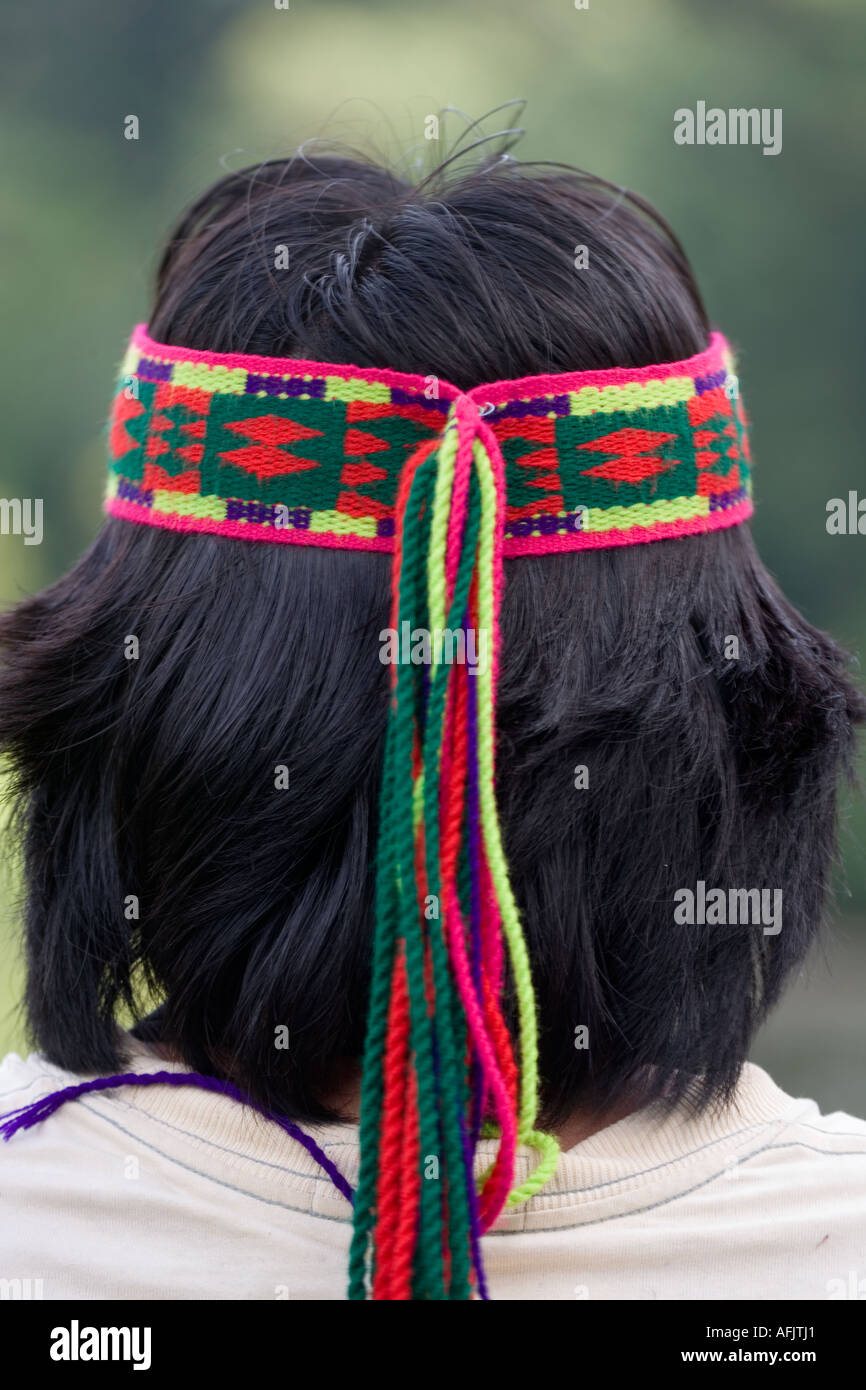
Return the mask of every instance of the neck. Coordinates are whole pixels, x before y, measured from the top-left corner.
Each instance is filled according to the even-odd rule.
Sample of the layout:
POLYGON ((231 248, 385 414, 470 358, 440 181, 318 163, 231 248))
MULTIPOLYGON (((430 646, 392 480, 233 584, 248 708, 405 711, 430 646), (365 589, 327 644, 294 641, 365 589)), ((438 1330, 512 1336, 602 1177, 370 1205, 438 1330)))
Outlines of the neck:
MULTIPOLYGON (((578 1109, 548 1130, 557 1140, 562 1150, 566 1151, 639 1109, 642 1103, 632 1093, 628 1093, 602 1113, 590 1112, 578 1109)), ((353 1063, 347 1065, 326 1098, 327 1105, 347 1123, 358 1123, 360 1111, 360 1076, 357 1065, 353 1063)))
MULTIPOLYGON (((548 1130, 557 1140, 562 1150, 566 1151, 641 1108, 641 1101, 628 1092, 622 1098, 600 1113, 577 1109, 548 1130)), ((336 1068, 332 1085, 323 1099, 328 1109, 344 1123, 357 1123, 360 1115, 360 1066, 352 1059, 341 1064, 336 1068)), ((168 1061, 181 1063, 185 1060, 169 1047, 157 1042, 149 1042, 150 1048, 168 1061)))

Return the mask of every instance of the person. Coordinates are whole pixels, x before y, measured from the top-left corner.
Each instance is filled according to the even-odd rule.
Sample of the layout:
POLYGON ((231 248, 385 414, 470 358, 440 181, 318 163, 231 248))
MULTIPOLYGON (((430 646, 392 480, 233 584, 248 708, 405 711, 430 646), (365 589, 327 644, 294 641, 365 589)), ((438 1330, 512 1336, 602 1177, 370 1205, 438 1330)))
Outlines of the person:
POLYGON ((222 177, 182 215, 160 258, 154 303, 121 368, 110 426, 107 516, 91 547, 67 575, 0 618, 0 736, 15 783, 26 885, 27 1018, 37 1052, 1 1064, 0 1273, 55 1298, 328 1299, 355 1299, 827 1299, 863 1257, 866 1122, 790 1097, 747 1058, 751 1041, 819 932, 835 845, 836 804, 865 707, 842 650, 791 607, 759 560, 748 528, 752 490, 747 424, 731 350, 710 325, 684 250, 645 200, 568 167, 487 157, 410 182, 356 155, 335 151, 272 161, 222 177))

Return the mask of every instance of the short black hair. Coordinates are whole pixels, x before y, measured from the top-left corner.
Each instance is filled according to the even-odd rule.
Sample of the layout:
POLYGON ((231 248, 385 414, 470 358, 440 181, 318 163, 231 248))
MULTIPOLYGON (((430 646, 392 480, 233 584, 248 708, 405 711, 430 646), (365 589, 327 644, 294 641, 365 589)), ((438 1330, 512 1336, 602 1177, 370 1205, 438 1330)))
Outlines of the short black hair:
MULTIPOLYGON (((388 689, 377 636, 388 619, 388 557, 175 534, 110 518, 72 572, 0 618, 0 741, 13 766, 25 861, 28 1025, 45 1056, 74 1072, 117 1070, 123 1063, 118 1004, 140 1013, 140 979, 161 1003, 137 1031, 169 1046, 197 1070, 232 1078, 260 1103, 299 1120, 333 1118, 328 1096, 362 1053, 372 924, 372 864, 388 689), (278 1027, 289 1028, 288 1050, 273 1046, 278 1027), (125 659, 128 636, 138 638, 138 660, 125 659)), ((531 954, 540 1018, 541 1099, 546 1124, 580 1107, 600 1113, 622 1096, 708 1104, 732 1091, 754 1032, 817 933, 836 841, 836 799, 865 707, 840 648, 793 609, 764 570, 746 525, 705 536, 506 562, 497 770, 505 845, 531 954), (697 884, 783 890, 783 930, 771 937, 749 925, 687 926, 674 922, 674 892, 697 884)), ((158 340, 192 348, 285 355, 439 375, 465 389, 504 377, 680 360, 707 346, 708 321, 682 247, 649 204, 573 169, 498 159, 445 170, 416 186, 355 155, 332 153, 271 162, 224 177, 183 215, 162 256, 149 331, 158 340), (288 269, 274 271, 275 247, 288 248, 288 269), (575 270, 575 247, 587 247, 588 269, 575 270)))

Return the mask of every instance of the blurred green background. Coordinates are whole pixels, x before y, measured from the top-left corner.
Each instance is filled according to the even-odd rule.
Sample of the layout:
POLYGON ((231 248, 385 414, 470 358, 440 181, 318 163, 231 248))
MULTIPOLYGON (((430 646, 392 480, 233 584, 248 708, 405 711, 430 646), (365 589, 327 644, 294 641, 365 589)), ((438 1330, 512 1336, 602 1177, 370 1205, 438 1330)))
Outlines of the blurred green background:
MULTIPOLYGON (((517 96, 528 99, 517 157, 568 161, 648 196, 674 225, 692 259, 712 316, 737 345, 757 464, 757 539, 768 565, 812 623, 830 630, 858 656, 866 647, 866 536, 828 536, 826 501, 866 485, 863 367, 865 10, 860 0, 592 0, 585 11, 564 0, 446 0, 420 5, 294 0, 283 10, 269 0, 76 0, 5 0, 0 22, 2 142, 3 450, 0 459, 0 496, 44 498, 45 542, 28 548, 19 536, 0 536, 0 602, 39 588, 66 568, 99 527, 104 465, 102 431, 113 374, 133 322, 147 317, 151 278, 160 242, 179 208, 226 170, 286 153, 310 137, 326 136, 428 168, 424 118, 450 105, 474 118, 517 96), (673 110, 702 101, 722 107, 783 108, 783 149, 770 158, 757 147, 680 147, 673 140, 673 110), (126 116, 139 117, 140 139, 124 139, 126 116)), ((789 1091, 814 1095, 824 1108, 866 1113, 862 996, 866 982, 866 816, 862 799, 851 797, 845 813, 844 857, 831 933, 757 1044, 754 1054, 789 1091)), ((0 952, 0 1052, 27 1047, 19 1010, 18 888, 11 868, 5 881, 0 952)), ((454 114, 446 132, 456 138, 466 121, 454 114)))

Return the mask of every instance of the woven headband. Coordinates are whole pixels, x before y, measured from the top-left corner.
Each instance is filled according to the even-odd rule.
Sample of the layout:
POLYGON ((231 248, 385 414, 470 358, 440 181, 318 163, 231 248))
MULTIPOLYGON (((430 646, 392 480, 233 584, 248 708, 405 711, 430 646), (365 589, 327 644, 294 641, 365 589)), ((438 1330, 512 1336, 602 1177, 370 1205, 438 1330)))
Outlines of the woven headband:
POLYGON ((361 1091, 360 1170, 354 1205, 349 1294, 354 1299, 463 1299, 487 1296, 479 1239, 505 1208, 524 1202, 548 1181, 557 1163, 557 1141, 536 1129, 538 1086, 536 1012, 529 958, 504 854, 495 797, 496 696, 504 557, 615 546, 695 534, 739 523, 752 514, 746 428, 729 349, 719 333, 704 352, 676 364, 522 378, 461 391, 443 380, 376 369, 181 349, 154 343, 140 325, 122 367, 110 425, 111 469, 106 509, 118 517, 170 529, 250 540, 393 552, 391 633, 427 634, 430 642, 392 659, 376 865, 375 930, 361 1091), (473 1171, 476 1148, 483 1134, 497 1138, 495 1161, 482 1174, 473 1171), (536 1166, 522 1182, 516 1179, 519 1145, 536 1150, 536 1166), (487 661, 464 661, 470 636, 486 639, 487 661), (505 1022, 505 992, 517 1003, 516 1040, 505 1022))
POLYGON ((116 515, 172 529, 203 531, 238 538, 393 551, 397 489, 406 459, 421 446, 437 439, 459 412, 464 431, 471 425, 505 471, 504 556, 618 545, 702 532, 742 521, 750 512, 747 444, 730 351, 718 332, 702 354, 667 365, 529 377, 482 386, 464 393, 440 378, 298 360, 212 353, 156 344, 139 325, 123 364, 110 430, 111 473, 107 509, 116 515))

